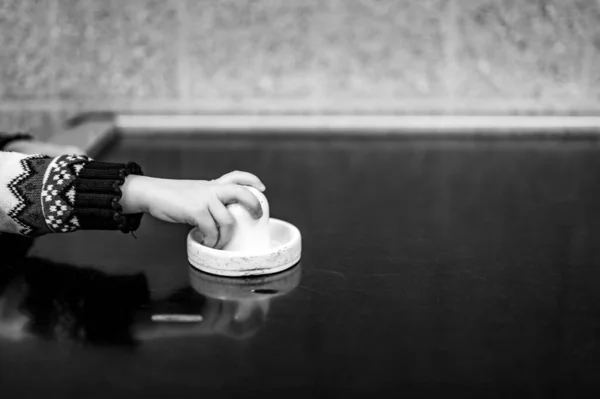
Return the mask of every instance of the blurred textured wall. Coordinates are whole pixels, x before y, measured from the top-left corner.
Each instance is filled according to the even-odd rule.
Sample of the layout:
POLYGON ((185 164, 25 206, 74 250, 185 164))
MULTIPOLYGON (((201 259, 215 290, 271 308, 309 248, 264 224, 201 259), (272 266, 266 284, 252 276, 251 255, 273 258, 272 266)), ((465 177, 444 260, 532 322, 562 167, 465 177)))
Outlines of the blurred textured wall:
POLYGON ((117 109, 154 112, 164 110, 204 112, 449 112, 594 112, 600 103, 600 0, 169 0, 0 0, 0 129, 39 128, 78 110, 117 109))

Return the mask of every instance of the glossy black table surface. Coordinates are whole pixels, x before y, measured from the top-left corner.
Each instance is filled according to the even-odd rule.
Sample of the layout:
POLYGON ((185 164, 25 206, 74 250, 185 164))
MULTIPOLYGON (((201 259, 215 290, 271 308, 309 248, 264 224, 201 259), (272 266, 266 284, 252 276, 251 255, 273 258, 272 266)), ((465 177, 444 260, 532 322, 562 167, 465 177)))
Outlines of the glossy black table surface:
POLYGON ((0 339, 0 397, 168 397, 213 398, 253 395, 260 397, 346 396, 362 393, 488 397, 573 397, 584 388, 597 393, 600 368, 600 144, 593 140, 462 139, 373 137, 204 135, 197 136, 149 134, 121 138, 100 157, 107 160, 137 161, 149 176, 210 179, 236 169, 254 172, 266 183, 272 216, 294 223, 304 235, 302 263, 284 274, 256 280, 224 279, 193 272, 187 262, 185 240, 189 227, 164 223, 146 217, 135 237, 112 232, 83 232, 38 238, 25 261, 18 261, 3 291, 4 307, 25 320, 20 332, 0 339))

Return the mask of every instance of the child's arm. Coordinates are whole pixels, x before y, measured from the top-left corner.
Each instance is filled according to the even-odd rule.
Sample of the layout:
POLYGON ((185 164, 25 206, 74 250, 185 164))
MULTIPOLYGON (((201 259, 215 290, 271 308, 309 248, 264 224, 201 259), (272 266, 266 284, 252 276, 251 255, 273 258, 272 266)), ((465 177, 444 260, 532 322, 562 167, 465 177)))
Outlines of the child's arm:
POLYGON ((138 228, 142 214, 125 215, 122 211, 119 202, 121 195, 121 186, 129 174, 141 174, 141 168, 135 164, 112 164, 93 161, 82 155, 64 155, 54 158, 43 155, 29 155, 13 152, 0 152, 0 232, 20 234, 33 237, 54 232, 59 233, 75 231, 79 229, 116 230, 128 232, 138 228))
POLYGON ((54 158, 43 156, 0 151, 0 232, 34 236, 50 233, 70 232, 81 229, 102 230, 119 230, 125 233, 136 230, 139 226, 144 211, 162 220, 196 226, 205 234, 205 246, 223 247, 230 238, 234 221, 225 205, 234 202, 244 204, 256 218, 260 218, 262 210, 255 196, 240 185, 251 185, 264 191, 264 187, 256 176, 242 172, 233 172, 214 181, 194 181, 159 179, 143 177, 141 169, 136 163, 121 164, 97 162, 80 155, 64 155, 54 158))

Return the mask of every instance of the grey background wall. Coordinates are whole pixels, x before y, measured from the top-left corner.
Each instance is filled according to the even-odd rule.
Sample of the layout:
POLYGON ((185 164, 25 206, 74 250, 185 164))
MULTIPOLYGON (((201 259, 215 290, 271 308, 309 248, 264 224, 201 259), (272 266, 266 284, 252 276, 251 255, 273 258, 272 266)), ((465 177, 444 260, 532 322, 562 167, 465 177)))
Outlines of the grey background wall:
POLYGON ((591 113, 600 107, 600 0, 167 0, 0 0, 0 130, 32 129, 43 136, 67 115, 83 110, 113 109, 140 112, 277 112, 528 113, 591 113))

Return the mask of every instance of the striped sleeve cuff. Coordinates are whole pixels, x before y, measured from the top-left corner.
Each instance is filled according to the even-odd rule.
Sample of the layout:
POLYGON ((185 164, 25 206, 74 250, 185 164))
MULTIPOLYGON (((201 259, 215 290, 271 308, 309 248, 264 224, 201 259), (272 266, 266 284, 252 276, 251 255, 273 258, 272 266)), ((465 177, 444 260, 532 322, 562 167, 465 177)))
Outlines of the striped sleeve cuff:
POLYGON ((134 163, 120 164, 93 161, 84 156, 66 155, 53 159, 50 163, 45 174, 41 194, 42 209, 47 228, 51 231, 57 233, 64 233, 81 229, 88 230, 119 230, 126 233, 136 230, 139 226, 143 214, 123 215, 121 206, 119 202, 122 196, 121 187, 129 174, 143 174, 140 166, 134 163))
POLYGON ((0 232, 18 234, 33 237, 51 233, 65 233, 81 229, 98 230, 118 230, 127 233, 135 230, 139 227, 143 213, 124 216, 120 202, 122 195, 121 187, 129 174, 142 174, 141 168, 135 163, 124 164, 97 162, 84 156, 68 155, 52 158, 41 155, 27 155, 0 151, 0 232))
POLYGON ((119 164, 91 161, 84 166, 79 173, 74 185, 75 198, 74 205, 74 212, 82 229, 107 230, 119 230, 125 233, 138 230, 143 213, 128 215, 122 215, 122 208, 119 202, 122 196, 121 187, 124 183, 127 176, 132 174, 137 175, 143 175, 141 167, 137 164, 132 162, 124 164, 119 164))

